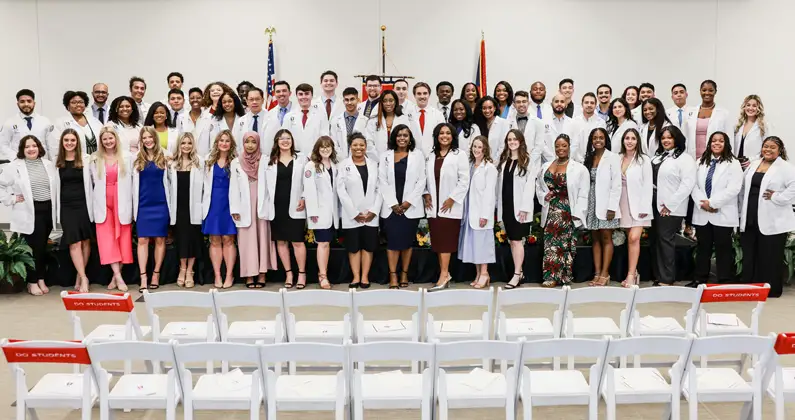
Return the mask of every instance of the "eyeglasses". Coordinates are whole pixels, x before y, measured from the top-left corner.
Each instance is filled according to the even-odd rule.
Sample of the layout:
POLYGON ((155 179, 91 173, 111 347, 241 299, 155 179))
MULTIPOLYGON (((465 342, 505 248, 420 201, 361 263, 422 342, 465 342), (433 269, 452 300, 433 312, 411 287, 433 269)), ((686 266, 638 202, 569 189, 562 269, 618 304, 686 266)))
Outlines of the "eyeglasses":
POLYGON ((71 105, 85 105, 85 102, 82 100, 73 100, 68 103, 71 105))

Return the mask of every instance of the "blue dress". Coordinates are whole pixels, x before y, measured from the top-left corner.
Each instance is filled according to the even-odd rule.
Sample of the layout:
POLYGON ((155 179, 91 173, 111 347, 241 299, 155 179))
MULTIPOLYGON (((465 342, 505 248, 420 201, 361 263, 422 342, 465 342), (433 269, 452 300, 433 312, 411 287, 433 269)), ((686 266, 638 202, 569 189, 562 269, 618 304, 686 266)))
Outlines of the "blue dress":
POLYGON ((154 162, 149 161, 139 175, 139 196, 136 229, 138 237, 166 237, 170 221, 169 216, 169 212, 163 180, 164 170, 157 167, 154 162))
POLYGON ((207 235, 235 235, 237 230, 230 212, 229 199, 230 176, 224 168, 219 167, 216 162, 213 168, 213 177, 212 184, 211 201, 208 213, 202 224, 202 232, 207 235))
MULTIPOLYGON (((470 208, 469 197, 468 193, 464 203, 459 239, 458 257, 463 263, 482 264, 494 263, 496 261, 494 235, 493 229, 482 229, 476 230, 472 228, 469 223, 469 212, 470 208)), ((474 166, 470 166, 470 189, 474 170, 474 166)))

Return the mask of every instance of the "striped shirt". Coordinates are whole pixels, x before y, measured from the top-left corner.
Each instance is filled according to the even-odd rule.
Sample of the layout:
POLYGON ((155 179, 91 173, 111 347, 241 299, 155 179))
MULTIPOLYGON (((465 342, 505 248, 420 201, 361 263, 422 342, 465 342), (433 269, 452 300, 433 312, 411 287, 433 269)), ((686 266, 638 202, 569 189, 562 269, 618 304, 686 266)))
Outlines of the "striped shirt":
POLYGON ((50 185, 48 176, 41 159, 29 160, 31 159, 25 159, 25 163, 28 173, 34 202, 35 201, 47 201, 51 200, 50 185))

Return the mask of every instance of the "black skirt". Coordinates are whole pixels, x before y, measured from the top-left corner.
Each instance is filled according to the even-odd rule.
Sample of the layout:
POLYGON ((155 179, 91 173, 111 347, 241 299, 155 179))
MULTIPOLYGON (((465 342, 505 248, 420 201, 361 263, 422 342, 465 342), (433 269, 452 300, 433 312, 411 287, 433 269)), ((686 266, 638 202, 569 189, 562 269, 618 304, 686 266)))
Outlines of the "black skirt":
MULTIPOLYGON (((502 220, 508 239, 512 241, 519 241, 528 236, 530 232, 530 223, 519 223, 516 219, 514 206, 513 187, 513 173, 517 169, 518 161, 513 160, 505 163, 503 170, 502 201, 502 220)), ((528 221, 532 219, 532 215, 528 214, 528 221)))
POLYGON ((392 212, 389 217, 381 220, 381 228, 386 237, 388 250, 399 251, 405 250, 411 248, 416 240, 416 236, 420 219, 410 219, 403 215, 398 215, 392 212))
POLYGON ((306 219, 292 219, 289 214, 290 208, 290 194, 292 182, 292 173, 294 169, 293 165, 296 160, 292 160, 286 167, 282 162, 277 162, 277 178, 274 196, 275 217, 271 222, 271 237, 273 241, 305 242, 305 233, 306 219))
POLYGON ((63 232, 61 244, 66 246, 96 237, 94 225, 89 218, 83 180, 83 170, 87 170, 87 168, 73 168, 74 161, 65 161, 65 167, 59 169, 59 175, 61 184, 60 211, 60 221, 63 232))
MULTIPOLYGON (((190 212, 190 171, 177 171, 177 203, 176 222, 174 228, 174 236, 179 259, 186 258, 195 258, 200 255, 200 251, 203 244, 203 235, 201 231, 201 225, 195 225, 191 223, 190 212)), ((200 203, 194 203, 195 206, 200 203)))

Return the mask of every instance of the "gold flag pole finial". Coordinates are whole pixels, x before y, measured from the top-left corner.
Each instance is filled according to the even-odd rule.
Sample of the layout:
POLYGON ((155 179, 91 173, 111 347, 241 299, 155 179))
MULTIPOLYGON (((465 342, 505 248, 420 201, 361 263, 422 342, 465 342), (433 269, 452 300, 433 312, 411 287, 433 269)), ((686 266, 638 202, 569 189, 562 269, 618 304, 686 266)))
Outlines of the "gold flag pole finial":
POLYGON ((481 39, 483 40, 485 39, 485 35, 483 30, 481 30, 481 39))
POLYGON ((277 33, 276 32, 276 28, 271 26, 269 27, 267 27, 264 32, 268 36, 270 41, 272 41, 273 34, 277 33))

